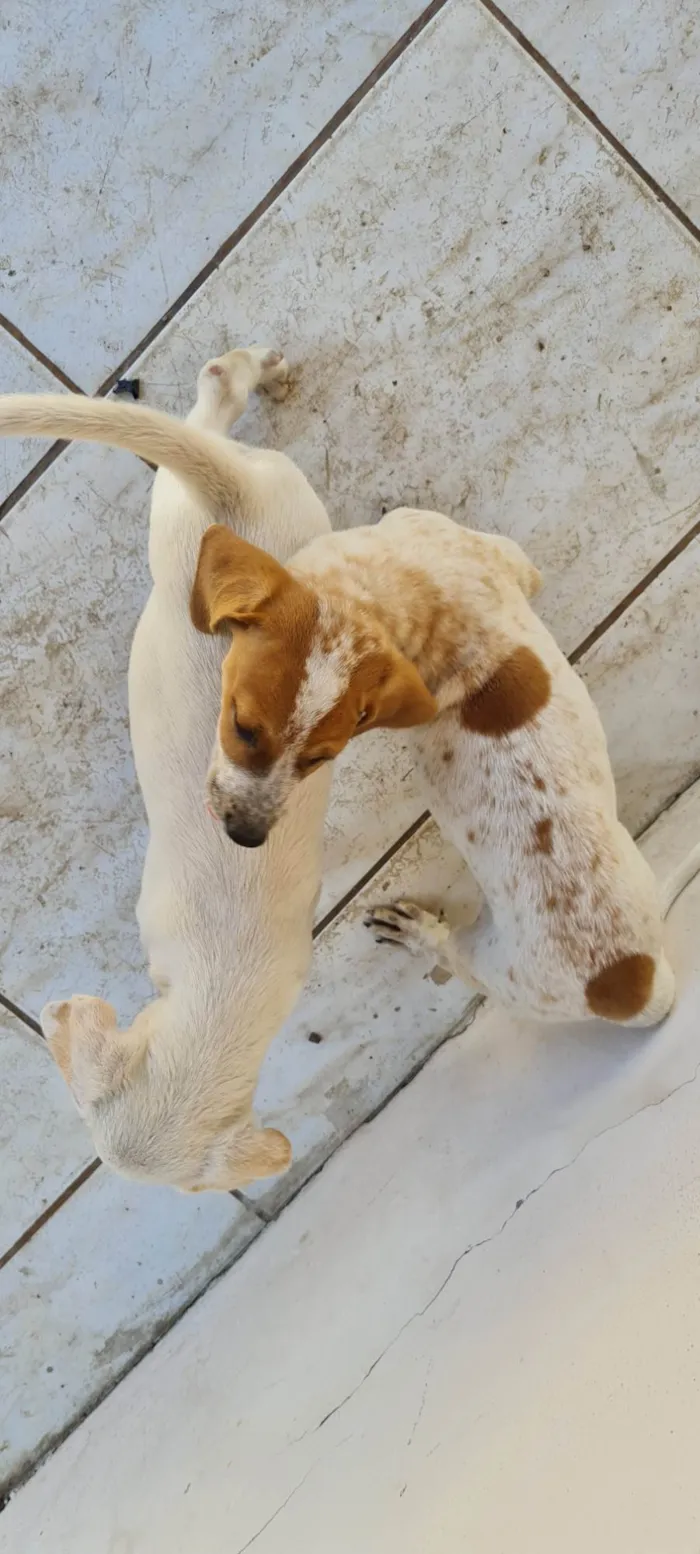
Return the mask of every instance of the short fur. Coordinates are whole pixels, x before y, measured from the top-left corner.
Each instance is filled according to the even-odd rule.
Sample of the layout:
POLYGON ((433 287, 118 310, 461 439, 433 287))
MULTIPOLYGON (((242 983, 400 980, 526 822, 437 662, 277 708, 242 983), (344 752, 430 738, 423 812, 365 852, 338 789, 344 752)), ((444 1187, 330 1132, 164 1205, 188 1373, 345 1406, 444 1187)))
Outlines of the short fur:
POLYGON ((215 518, 233 527, 223 531, 243 547, 233 528, 284 556, 329 527, 325 510, 298 469, 284 455, 232 443, 225 435, 257 387, 279 398, 286 392, 287 368, 281 355, 252 347, 209 362, 200 375, 197 402, 185 425, 148 408, 67 396, 7 396, 0 399, 0 433, 85 438, 124 447, 162 465, 153 485, 149 553, 154 586, 134 636, 129 673, 130 721, 135 760, 149 820, 150 836, 137 915, 158 996, 139 1013, 130 1028, 119 1030, 114 1009, 100 999, 79 996, 44 1007, 41 1026, 104 1161, 129 1176, 195 1191, 209 1188, 227 1191, 286 1168, 292 1155, 285 1135, 256 1125, 251 1108, 261 1059, 302 989, 310 960, 312 920, 320 882, 323 824, 331 775, 325 771, 292 795, 282 823, 262 854, 235 848, 205 807, 204 781, 217 719, 222 664, 229 643, 195 631, 189 616, 190 597, 202 536, 215 518))
MULTIPOLYGON (((314 601, 309 603, 306 635, 285 672, 285 730, 295 727, 296 710, 303 704, 312 711, 303 722, 302 755, 331 758, 355 733, 387 718, 359 719, 366 660, 375 641, 400 664, 404 687, 407 663, 418 676, 426 695, 406 696, 401 716, 408 725, 435 720, 410 737, 428 785, 431 808, 442 829, 465 857, 486 900, 476 922, 455 931, 411 903, 377 907, 371 919, 378 938, 435 954, 449 970, 523 1014, 569 1020, 599 1017, 650 1026, 669 1012, 674 996, 674 978, 662 946, 662 909, 654 876, 617 816, 614 784, 601 723, 585 687, 527 601, 539 588, 540 576, 514 541, 466 530, 440 514, 398 510, 374 526, 321 537, 294 558, 287 576, 314 601), (322 687, 334 705, 322 709, 322 687)), ((268 802, 261 822, 269 828, 301 773, 282 736, 282 744, 259 777, 250 775, 241 802, 254 804, 256 787, 287 758, 288 781, 268 802)), ((252 721, 258 720, 254 643, 235 695, 252 721)), ((682 869, 684 883, 700 864, 698 848, 682 869)), ((219 757, 236 768, 241 755, 233 745, 219 757)))

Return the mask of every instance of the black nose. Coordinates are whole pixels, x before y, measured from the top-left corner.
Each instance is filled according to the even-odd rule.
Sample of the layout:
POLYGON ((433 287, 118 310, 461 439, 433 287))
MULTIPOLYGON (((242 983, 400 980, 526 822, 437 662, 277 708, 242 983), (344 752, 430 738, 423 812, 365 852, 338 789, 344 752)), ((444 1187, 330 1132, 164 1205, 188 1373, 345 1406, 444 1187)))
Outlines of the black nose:
POLYGON ((267 830, 248 824, 244 824, 232 817, 227 817, 224 823, 227 834, 231 840, 240 846, 248 848, 256 848, 264 844, 267 838, 267 830))

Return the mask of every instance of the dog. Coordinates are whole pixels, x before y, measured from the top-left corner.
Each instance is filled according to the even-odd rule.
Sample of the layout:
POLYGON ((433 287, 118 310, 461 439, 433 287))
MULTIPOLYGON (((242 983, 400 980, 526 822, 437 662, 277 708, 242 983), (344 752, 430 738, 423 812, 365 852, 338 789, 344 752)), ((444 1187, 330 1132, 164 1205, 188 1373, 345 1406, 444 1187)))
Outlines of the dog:
MULTIPOLYGON (((603 729, 587 690, 529 603, 540 587, 540 575, 515 541, 466 530, 442 514, 400 509, 371 526, 320 537, 292 559, 286 577, 306 623, 276 676, 265 669, 265 701, 260 696, 254 645, 250 663, 224 663, 219 748, 209 782, 225 789, 240 821, 248 815, 269 831, 304 773, 335 757, 349 739, 380 721, 371 669, 377 654, 395 654, 401 725, 408 727, 435 819, 466 860, 485 901, 476 920, 455 931, 411 902, 376 908, 368 919, 378 939, 439 956, 448 969, 519 1014, 570 1021, 597 1017, 623 1024, 654 1025, 670 1011, 675 981, 662 944, 662 913, 700 866, 700 848, 694 849, 660 899, 655 877, 617 817, 615 789, 603 729), (288 741, 273 737, 269 708, 277 695, 283 700, 288 741), (230 734, 232 700, 245 710, 249 741, 230 734), (407 663, 417 676, 408 693, 407 663)), ((206 594, 207 569, 214 559, 218 588, 242 587, 224 531, 204 535, 197 585, 206 594)))
POLYGON ((252 347, 211 360, 199 374, 197 402, 185 424, 146 407, 65 395, 0 397, 0 433, 92 440, 129 449, 160 466, 153 485, 149 545, 153 588, 135 633, 129 665, 129 714, 134 756, 150 832, 137 917, 157 997, 123 1030, 110 1003, 81 995, 47 1004, 40 1014, 42 1030, 104 1162, 126 1176, 191 1191, 230 1190, 286 1169, 292 1154, 284 1134, 257 1126, 251 1109, 258 1071, 268 1045, 291 1010, 308 974, 314 911, 320 887, 323 830, 331 773, 324 769, 290 796, 283 820, 261 854, 245 850, 258 839, 240 822, 233 843, 205 808, 205 778, 217 721, 225 640, 198 632, 190 619, 190 599, 202 535, 216 517, 234 526, 226 531, 245 554, 246 536, 284 557, 330 527, 324 507, 298 468, 281 453, 234 444, 226 435, 256 388, 280 400, 287 393, 288 365, 279 353, 252 347))

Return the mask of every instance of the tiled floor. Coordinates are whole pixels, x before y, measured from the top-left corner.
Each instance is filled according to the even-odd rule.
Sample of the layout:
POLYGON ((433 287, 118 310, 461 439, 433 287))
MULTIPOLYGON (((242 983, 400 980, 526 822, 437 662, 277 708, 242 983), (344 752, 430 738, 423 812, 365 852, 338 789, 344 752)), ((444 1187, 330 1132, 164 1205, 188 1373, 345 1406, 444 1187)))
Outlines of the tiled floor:
MULTIPOLYGON (((624 819, 638 831, 700 773, 699 559, 700 505, 700 238, 696 170, 700 36, 687 2, 509 0, 504 17, 486 0, 444 0, 421 13, 415 0, 312 0, 303 8, 242 0, 236 9, 122 1, 110 9, 61 0, 40 20, 14 1, 3 10, 0 74, 9 106, 0 149, 0 389, 106 389, 124 363, 134 363, 149 402, 184 411, 201 361, 233 342, 262 338, 284 345, 297 371, 292 399, 250 412, 244 434, 288 448, 313 480, 337 524, 363 522, 406 499, 518 537, 546 573, 543 613, 588 680, 610 737, 624 819)), ((46 445, 5 443, 2 447, 2 919, 0 987, 12 1006, 0 1031, 4 1081, 0 1095, 0 1412, 4 1486, 13 1486, 292 1197, 304 1180, 474 1013, 466 989, 381 956, 360 925, 364 900, 386 889, 459 902, 464 872, 429 821, 401 740, 371 737, 339 763, 328 827, 327 865, 313 982, 263 1068, 259 1107, 294 1139, 294 1171, 243 1202, 135 1191, 92 1165, 90 1143, 31 1027, 44 998, 66 991, 108 992, 127 1016, 149 991, 133 915, 145 837, 126 729, 125 670, 131 633, 147 590, 148 471, 124 454, 75 446, 46 462, 46 445)), ((638 1103, 646 1080, 660 1097, 693 1070, 692 971, 674 1025, 638 1058, 603 1036, 554 1045, 484 1011, 337 1160, 15 1500, 0 1522, 0 1547, 25 1551, 45 1524, 50 1553, 145 1554, 192 1547, 175 1480, 161 1480, 149 1521, 126 1491, 131 1406, 157 1442, 180 1396, 195 1397, 201 1343, 228 1349, 240 1396, 223 1437, 235 1470, 229 1499, 213 1499, 210 1550, 338 1549, 432 1546, 397 1445, 369 1527, 362 1486, 371 1467, 353 1447, 308 1488, 309 1505, 341 1505, 342 1538, 299 1521, 256 1532, 317 1463, 287 1449, 356 1384, 386 1340, 428 1297, 457 1247, 493 1233, 500 1211, 638 1103), (256 1478, 247 1457, 272 1451, 273 1374, 300 1366, 297 1428, 283 1411, 275 1473, 256 1478), (276 1354, 289 1325, 272 1304, 258 1331, 248 1327, 263 1286, 284 1285, 293 1261, 298 1353, 276 1354), (93 1482, 106 1486, 111 1529, 95 1549, 93 1482), (348 1337, 318 1368, 303 1332, 331 1344, 348 1337), (239 1462, 231 1433, 239 1416, 254 1421, 239 1462), (100 1461, 116 1431, 120 1474, 100 1461), (455 1072, 464 1059, 466 1108, 455 1097, 455 1072), (84 1451, 86 1485, 76 1498, 74 1464, 84 1451), (398 1199, 379 1203, 390 1163, 398 1199), (385 1303, 378 1282, 382 1249, 390 1275, 385 1303), (350 1239, 341 1257, 336 1224, 346 1220, 350 1239)), ((462 1450, 475 1477, 469 1517, 492 1495, 498 1503, 481 1544, 460 1505, 445 1510, 436 1549, 510 1550, 533 1451, 544 1450, 559 1409, 573 1409, 571 1447, 593 1424, 595 1366, 566 1383, 548 1350, 553 1402, 524 1453, 502 1431, 510 1362, 499 1360, 494 1397, 478 1385, 497 1332, 483 1326, 491 1305, 516 1349, 521 1340, 511 1281, 521 1276, 517 1221, 507 1281, 483 1258, 469 1346, 454 1363, 426 1341, 377 1396, 366 1442, 419 1404, 428 1367, 443 1367, 443 1410, 459 1380, 474 1397, 447 1462, 419 1469, 438 1498, 462 1450), (495 1489, 499 1472, 515 1484, 510 1510, 495 1489), (477 1452, 479 1407, 490 1422, 477 1452)), ((530 1310, 542 1305, 538 1280, 572 1293, 571 1257, 592 1260, 551 1344, 567 1345, 613 1243, 649 1208, 650 1244, 667 1185, 656 1180, 667 1112, 620 1132, 640 1170, 637 1186, 621 1144, 605 1162, 623 1207, 595 1222, 599 1177, 586 1178, 580 1247, 570 1240, 569 1199, 533 1205, 542 1257, 521 1269, 530 1310)), ((195 1411, 172 1449, 198 1490, 184 1505, 197 1526, 216 1457, 195 1411)), ((615 1550, 672 1554, 694 1544, 660 1540, 640 1507, 615 1550)), ((658 862, 699 829, 700 808, 684 801, 663 824, 658 862)), ((545 1318, 541 1313, 508 1428, 522 1430, 545 1318)), ((521 1548, 561 1548, 560 1492, 549 1531, 521 1548)), ((579 1518, 572 1550, 611 1547, 579 1518)), ((608 1385, 624 1388, 639 1326, 608 1385)), ((206 1414, 217 1375, 197 1393, 206 1414)))

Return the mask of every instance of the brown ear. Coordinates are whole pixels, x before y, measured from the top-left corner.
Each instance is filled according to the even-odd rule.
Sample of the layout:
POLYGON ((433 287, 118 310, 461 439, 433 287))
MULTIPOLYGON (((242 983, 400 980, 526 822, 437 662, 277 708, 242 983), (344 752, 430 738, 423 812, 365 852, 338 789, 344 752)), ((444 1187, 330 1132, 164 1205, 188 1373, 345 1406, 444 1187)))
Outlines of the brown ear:
POLYGON ((425 685, 418 672, 408 659, 397 653, 389 661, 387 672, 376 686, 368 693, 363 710, 365 714, 358 726, 357 733, 371 727, 406 728, 424 724, 436 717, 438 709, 434 698, 425 685))
POLYGON ((290 578, 284 567, 264 551, 242 539, 224 525, 212 525, 202 538, 190 603, 190 615, 195 628, 206 635, 226 628, 227 623, 248 624, 290 578))

